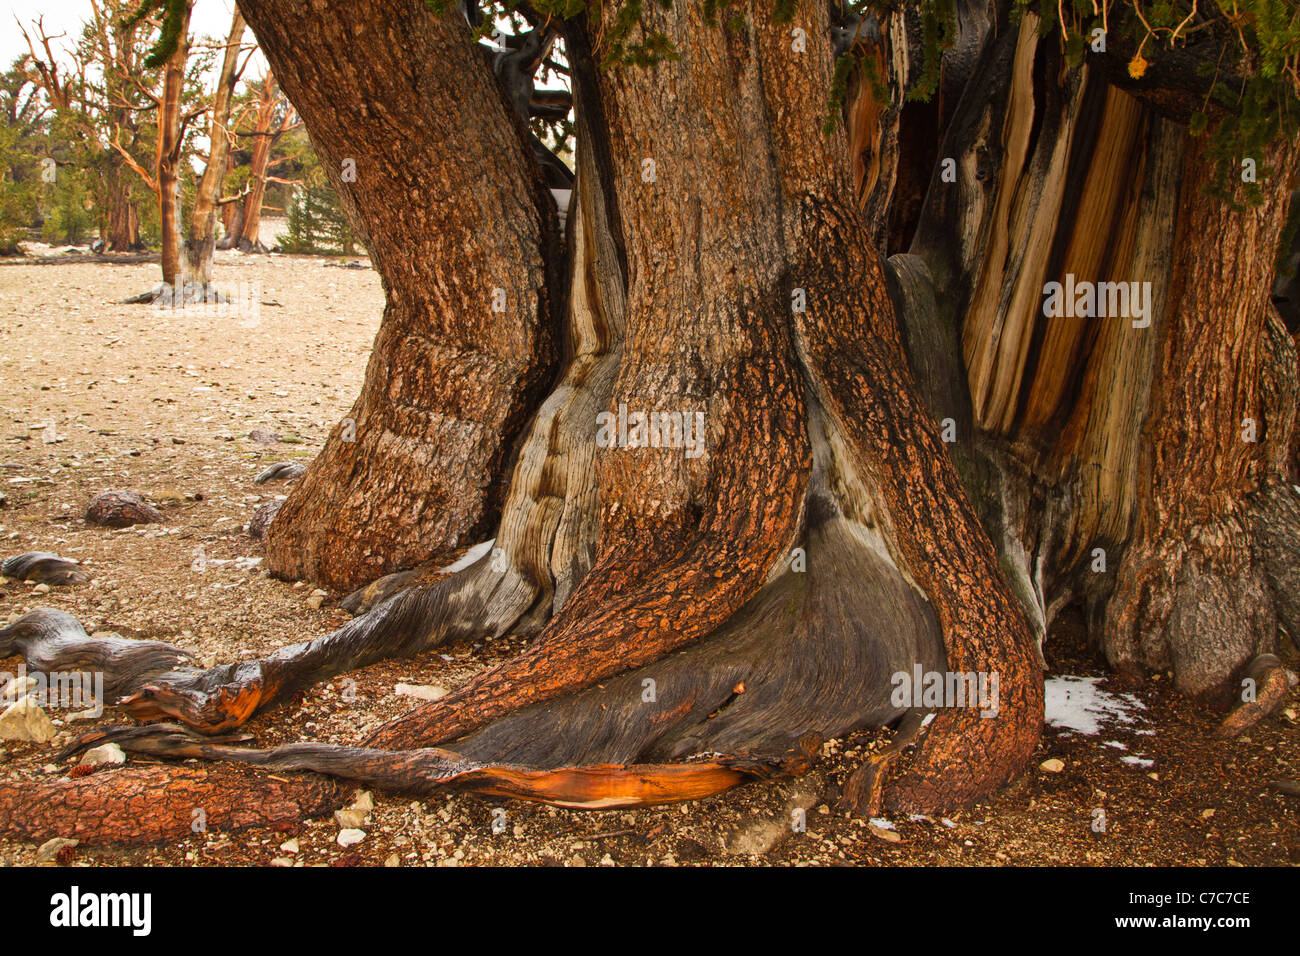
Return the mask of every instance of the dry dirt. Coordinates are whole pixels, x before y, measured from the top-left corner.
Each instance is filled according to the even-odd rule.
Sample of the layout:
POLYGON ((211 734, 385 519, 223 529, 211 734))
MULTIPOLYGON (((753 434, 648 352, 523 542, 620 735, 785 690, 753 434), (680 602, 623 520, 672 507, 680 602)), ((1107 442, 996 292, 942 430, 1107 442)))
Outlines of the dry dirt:
MULTIPOLYGON (((0 623, 41 605, 64 608, 94 630, 173 641, 211 663, 264 654, 279 646, 323 635, 347 619, 330 597, 319 610, 308 605, 312 587, 278 581, 232 560, 259 555, 244 529, 255 506, 286 489, 252 482, 270 462, 310 459, 356 395, 383 305, 378 276, 322 259, 219 254, 217 281, 260 283, 261 318, 175 314, 115 302, 155 283, 156 265, 0 265, 0 495, 0 557, 43 549, 82 561, 94 577, 89 585, 40 593, 25 583, 0 583, 0 623), (92 496, 107 489, 137 489, 164 511, 168 522, 116 531, 86 526, 81 515, 92 496), (255 428, 280 434, 274 447, 248 439, 255 428)), ((306 822, 296 832, 197 833, 180 843, 143 848, 77 848, 70 865, 133 863, 298 865, 645 864, 1161 864, 1300 865, 1300 801, 1269 788, 1271 780, 1300 778, 1295 691, 1283 713, 1235 742, 1211 738, 1218 715, 1176 698, 1157 680, 1140 691, 1146 722, 1085 738, 1047 729, 1031 769, 990 802, 941 819, 895 819, 890 831, 836 810, 838 790, 865 750, 881 742, 870 734, 830 743, 813 773, 799 779, 753 784, 705 801, 640 811, 577 812, 458 794, 420 802, 379 793, 362 843, 344 849, 333 818, 306 822), (1154 761, 1148 768, 1125 764, 1109 739, 1154 761), (1064 762, 1059 773, 1039 768, 1050 757, 1064 762)), ((415 659, 384 663, 318 687, 301 701, 260 716, 248 727, 263 744, 303 738, 348 743, 416 702, 393 694, 397 682, 452 687, 521 646, 507 642, 450 645, 415 659)), ((57 746, 112 717, 66 724, 67 711, 52 711, 61 732, 52 744, 0 742, 0 775, 55 779, 67 771, 51 761, 57 746)), ((1104 675, 1102 663, 1068 639, 1058 637, 1046 649, 1053 672, 1104 675)), ((0 839, 0 863, 31 863, 35 847, 0 839)), ((15 672, 19 659, 0 660, 0 671, 15 672)))

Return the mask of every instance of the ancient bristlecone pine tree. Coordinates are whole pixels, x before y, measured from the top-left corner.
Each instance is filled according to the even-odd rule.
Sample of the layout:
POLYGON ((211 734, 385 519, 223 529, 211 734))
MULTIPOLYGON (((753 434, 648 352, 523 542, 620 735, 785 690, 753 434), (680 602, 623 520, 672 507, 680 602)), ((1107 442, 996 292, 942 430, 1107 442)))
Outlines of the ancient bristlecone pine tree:
POLYGON ((1297 167, 1293 44, 1274 42, 1295 25, 1177 1, 1143 20, 1128 3, 1047 20, 1013 0, 926 2, 852 12, 815 0, 603 5, 548 1, 520 6, 525 32, 496 50, 474 40, 479 7, 407 0, 241 0, 241 10, 336 184, 383 280, 388 302, 360 396, 270 525, 266 548, 271 572, 352 592, 362 614, 334 634, 263 658, 198 671, 167 645, 98 646, 69 616, 42 610, 0 631, 0 645, 47 669, 95 652, 133 718, 172 721, 98 733, 136 752, 209 759, 210 765, 131 767, 62 783, 0 785, 0 826, 34 838, 160 839, 186 830, 199 800, 215 828, 291 818, 337 805, 337 777, 416 794, 447 786, 593 808, 685 799, 809 765, 818 741, 865 727, 896 726, 895 744, 853 776, 846 798, 860 812, 941 810, 986 796, 1027 765, 1043 724, 1042 640, 1064 608, 1082 610, 1092 639, 1127 680, 1169 669, 1179 690, 1220 706, 1245 665, 1300 628, 1300 501, 1291 486, 1297 350, 1269 295, 1297 167), (260 711, 331 675, 451 640, 529 634, 527 650, 344 748, 307 743, 255 750, 228 735, 260 711), (542 61, 565 64, 572 93, 577 168, 561 232, 554 191, 566 181, 527 124, 569 106, 531 81, 542 61), (944 706, 928 724, 895 691, 895 675, 919 670, 996 679, 997 707, 944 706), (493 546, 463 571, 432 574, 455 550, 494 537, 493 546), (161 809, 145 818, 123 811, 144 794, 161 809))

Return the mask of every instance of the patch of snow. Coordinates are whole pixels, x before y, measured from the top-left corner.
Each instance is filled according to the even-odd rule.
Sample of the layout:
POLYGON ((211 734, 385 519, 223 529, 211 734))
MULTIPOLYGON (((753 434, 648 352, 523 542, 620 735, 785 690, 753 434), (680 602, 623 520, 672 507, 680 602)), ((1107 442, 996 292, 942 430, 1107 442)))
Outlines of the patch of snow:
POLYGON ((895 830, 896 826, 892 822, 885 818, 878 817, 870 819, 869 823, 881 829, 890 830, 895 830))
POLYGON ((1103 724, 1112 723, 1131 724, 1137 721, 1136 711, 1145 710, 1145 705, 1132 694, 1113 694, 1099 687, 1104 678, 1063 675, 1045 681, 1045 717, 1048 724, 1066 731, 1087 735, 1095 735, 1101 732, 1103 724))
POLYGON ((439 569, 437 573, 450 573, 459 571, 469 567, 490 551, 495 543, 495 539, 494 538, 473 546, 460 559, 445 567, 439 569))
POLYGON ((1128 749, 1127 745, 1121 742, 1113 740, 1104 741, 1104 746, 1110 747, 1122 750, 1126 750, 1128 749))
POLYGON ((1154 760, 1132 755, 1125 755, 1120 758, 1122 762, 1140 767, 1145 769, 1154 765, 1154 760))
POLYGON ((550 189, 551 193, 556 201, 561 231, 565 231, 572 193, 572 189, 550 189))

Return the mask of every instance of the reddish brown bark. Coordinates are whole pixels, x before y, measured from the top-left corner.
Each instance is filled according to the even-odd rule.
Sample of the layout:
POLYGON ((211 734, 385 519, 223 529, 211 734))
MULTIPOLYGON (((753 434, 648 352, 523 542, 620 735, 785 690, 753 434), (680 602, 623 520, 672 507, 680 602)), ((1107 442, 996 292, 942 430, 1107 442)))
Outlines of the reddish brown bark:
POLYGON ((140 250, 143 246, 140 236, 140 227, 138 210, 131 198, 127 180, 129 174, 126 166, 119 156, 114 155, 107 158, 109 169, 106 175, 106 192, 108 200, 103 227, 107 252, 131 252, 140 250))
POLYGON ((474 49, 464 19, 433 16, 422 3, 330 5, 264 0, 243 7, 279 82, 294 104, 384 278, 388 301, 361 397, 292 492, 268 532, 267 561, 276 576, 309 578, 344 591, 472 541, 493 526, 511 449, 553 370, 559 282, 551 275, 557 225, 549 195, 542 193, 534 162, 486 64, 474 49))
POLYGON ((1204 140, 1195 142, 1186 154, 1170 293, 1165 315, 1158 375, 1145 434, 1141 505, 1107 613, 1106 651, 1112 666, 1135 677, 1146 669, 1172 668, 1178 690, 1192 694, 1221 693, 1229 676, 1254 655, 1271 651, 1277 626, 1272 593, 1253 552, 1248 496, 1259 487, 1265 471, 1265 412, 1260 391, 1271 272, 1300 152, 1292 142, 1273 148, 1260 164, 1271 176, 1263 205, 1238 212, 1206 193, 1212 168, 1204 140))
POLYGON ((218 831, 291 823, 332 811, 342 803, 342 788, 326 778, 306 776, 287 779, 229 766, 196 769, 155 766, 106 771, 85 777, 48 783, 27 781, 20 786, 0 786, 0 830, 37 843, 56 837, 76 839, 85 844, 123 843, 135 844, 177 840, 205 830, 218 831))
MULTIPOLYGON (((1042 690, 1032 638, 909 376, 878 257, 864 247, 865 230, 854 207, 843 138, 811 136, 822 114, 830 70, 829 55, 790 58, 788 32, 751 7, 752 27, 731 38, 687 10, 656 11, 649 19, 676 42, 681 58, 656 68, 658 84, 617 72, 606 75, 611 144, 629 257, 629 346, 619 384, 653 380, 649 408, 688 394, 660 354, 644 355, 660 341, 693 342, 723 321, 731 340, 762 347, 768 322, 778 331, 764 351, 745 354, 748 365, 792 361, 784 353, 791 330, 821 398, 844 429, 887 513, 890 537, 940 615, 952 669, 998 672, 1005 691, 999 717, 982 720, 974 709, 943 714, 897 786, 896 806, 933 808, 977 798, 1024 765, 1041 728, 1042 690), (740 118, 716 101, 737 97, 737 75, 741 89, 769 100, 768 150, 756 149, 740 118), (808 310, 789 319, 790 289, 797 286, 807 293, 808 310), (663 185, 646 184, 641 174, 645 157, 653 159, 663 185), (689 167, 693 173, 689 190, 670 178, 689 167)), ((513 709, 579 689, 615 671, 644 664, 689 641, 700 639, 734 608, 719 583, 697 581, 694 564, 666 563, 668 538, 628 535, 646 508, 682 498, 657 483, 656 459, 604 458, 601 472, 602 558, 571 602, 525 654, 382 729, 369 740, 376 747, 432 743, 463 735, 513 709)), ((779 393, 780 364, 771 372, 740 380, 748 388, 708 409, 747 409, 745 419, 726 418, 709 432, 725 436, 711 484, 719 487, 700 524, 722 540, 685 551, 743 595, 748 567, 764 574, 792 529, 781 523, 790 466, 804 473, 784 427, 755 448, 749 419, 779 393), (768 487, 757 501, 730 493, 733 454, 749 476, 763 475, 768 487)), ((812 3, 798 8, 799 23, 824 32, 824 12, 812 3)), ((692 358, 708 367, 709 351, 691 344, 692 358)))

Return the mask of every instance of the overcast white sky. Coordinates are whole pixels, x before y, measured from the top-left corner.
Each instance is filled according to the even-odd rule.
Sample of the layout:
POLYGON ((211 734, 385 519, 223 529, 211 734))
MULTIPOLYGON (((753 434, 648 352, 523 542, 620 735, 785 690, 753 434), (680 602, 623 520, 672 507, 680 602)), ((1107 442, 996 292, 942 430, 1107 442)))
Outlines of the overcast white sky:
MULTIPOLYGON (((16 16, 25 26, 39 17, 43 17, 46 30, 50 35, 68 34, 63 42, 74 42, 90 9, 89 0, 0 0, 0 68, 7 69, 18 55, 28 51, 15 20, 16 16)), ((235 7, 234 0, 196 0, 191 22, 191 37, 226 39, 235 7)), ((265 67, 255 62, 245 72, 246 77, 260 76, 265 67)), ((250 30, 245 36, 246 42, 251 42, 252 35, 250 30)))

